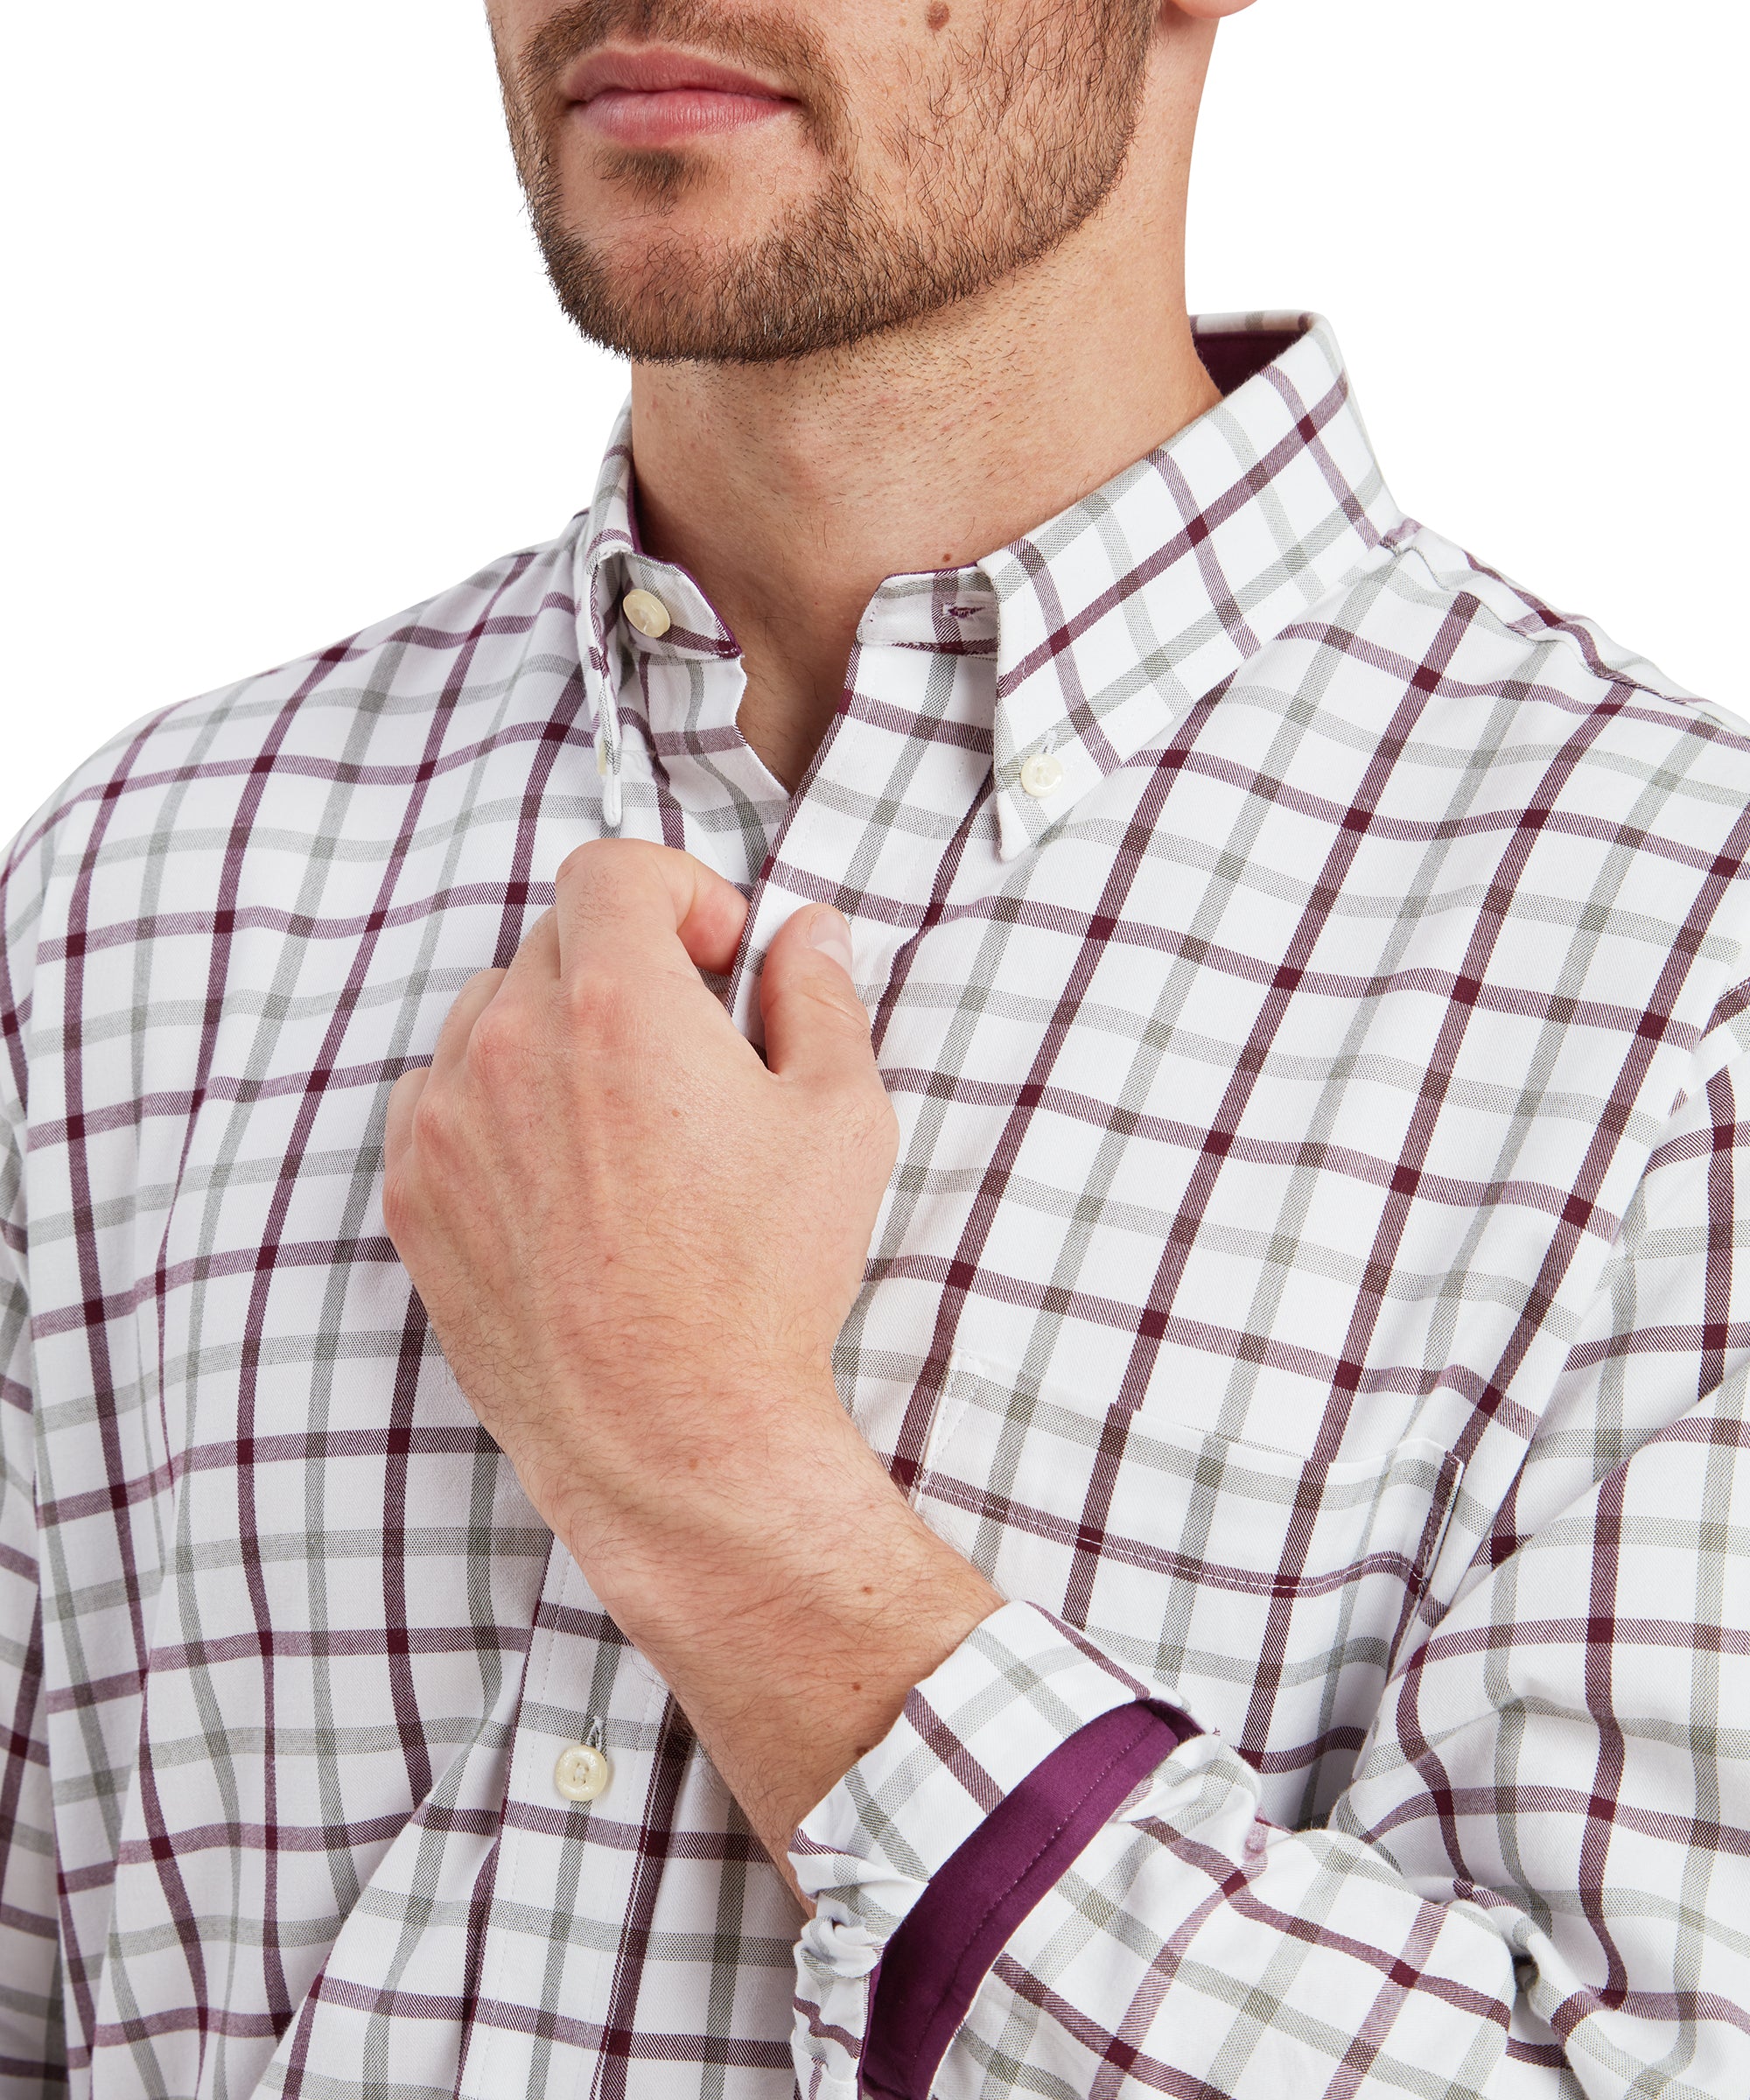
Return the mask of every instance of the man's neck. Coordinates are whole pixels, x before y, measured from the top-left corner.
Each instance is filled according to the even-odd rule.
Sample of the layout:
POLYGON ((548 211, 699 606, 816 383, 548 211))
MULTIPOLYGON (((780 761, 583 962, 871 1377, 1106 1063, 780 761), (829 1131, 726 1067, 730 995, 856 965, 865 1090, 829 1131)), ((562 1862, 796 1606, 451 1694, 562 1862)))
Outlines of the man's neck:
POLYGON ((838 705, 857 624, 875 590, 887 576, 961 566, 996 550, 1079 500, 1214 404, 1219 396, 1197 357, 1186 311, 1182 271, 1184 170, 1140 134, 1126 174, 1101 211, 1057 250, 1028 270, 920 323, 827 356, 766 366, 641 366, 633 373, 634 444, 642 536, 650 552, 692 573, 741 644, 748 683, 738 725, 773 774, 794 789, 838 705))

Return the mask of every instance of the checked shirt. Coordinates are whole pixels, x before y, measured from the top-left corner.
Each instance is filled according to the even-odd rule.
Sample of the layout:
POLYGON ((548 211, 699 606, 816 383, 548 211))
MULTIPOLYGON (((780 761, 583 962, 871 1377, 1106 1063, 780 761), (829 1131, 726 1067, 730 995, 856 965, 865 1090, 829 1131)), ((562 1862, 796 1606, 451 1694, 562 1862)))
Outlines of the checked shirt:
POLYGON ((639 550, 623 426, 591 508, 558 537, 342 644, 137 724, 74 778, 8 863, 0 1003, 0 2095, 393 2100, 850 2100, 853 2094, 1343 2100, 1739 2099, 1750 2087, 1750 1529, 1745 1404, 1750 1292, 1736 1196, 1750 1051, 1750 738, 1581 621, 1557 614, 1401 514, 1388 496, 1326 326, 1283 318, 1204 326, 1223 404, 1061 516, 965 570, 889 579, 866 608, 832 732, 792 798, 738 734, 738 649, 692 581, 639 550), (382 1228, 383 1106, 472 971, 509 960, 569 850, 607 828, 689 849, 748 891, 747 945, 725 994, 746 1026, 766 943, 805 900, 844 911, 903 1146, 836 1363, 844 1404, 921 1512, 1010 1600, 914 1693, 896 1727, 803 1822, 792 1856, 819 1909, 806 1928, 662 1684, 607 1619, 462 1399, 382 1228), (1172 1718, 1157 1756, 1080 1824, 1050 1806, 1076 1749, 1153 1712, 1172 1718), (882 1953, 904 1948, 930 2018, 871 2033, 882 1953), (998 1837, 1032 1818, 1029 1904, 1007 1913, 998 1837), (587 1740, 612 1774, 590 1802, 558 1792, 555 1760, 587 1740), (932 1977, 913 1917, 965 1924, 932 1977), (620 616, 634 585, 672 616, 654 640, 620 616))

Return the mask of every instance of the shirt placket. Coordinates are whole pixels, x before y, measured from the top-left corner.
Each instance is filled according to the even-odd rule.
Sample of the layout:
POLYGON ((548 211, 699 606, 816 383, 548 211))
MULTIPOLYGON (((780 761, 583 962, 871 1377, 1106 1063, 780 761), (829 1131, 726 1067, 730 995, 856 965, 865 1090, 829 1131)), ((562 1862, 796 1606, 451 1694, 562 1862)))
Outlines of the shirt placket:
POLYGON ((458 2100, 500 2100, 508 2092, 568 2095, 580 2090, 605 2022, 614 1970, 613 1926, 626 1914, 638 1849, 613 1836, 623 1824, 637 1827, 648 1796, 666 1689, 634 1649, 616 1637, 603 1638, 606 1617, 569 1550, 553 1542, 523 1675, 480 1961, 479 1993, 458 2089, 458 2100), (577 1800, 572 1768, 580 1744, 598 1750, 606 1780, 588 1801, 577 1800))

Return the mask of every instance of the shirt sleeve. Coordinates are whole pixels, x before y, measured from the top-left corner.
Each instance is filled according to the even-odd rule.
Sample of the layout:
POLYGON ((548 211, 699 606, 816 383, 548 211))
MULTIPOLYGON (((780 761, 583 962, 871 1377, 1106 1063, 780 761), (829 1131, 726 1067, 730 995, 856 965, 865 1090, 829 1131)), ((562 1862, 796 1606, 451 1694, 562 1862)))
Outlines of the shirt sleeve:
POLYGON ((1291 1831, 1263 1818, 1252 1768, 1180 1707, 1172 1685, 1144 1683, 1046 1612, 1015 1602, 989 1619, 911 1698, 896 1727, 803 1822, 792 1858, 817 1912, 801 1936, 795 2059, 807 2100, 1009 2095, 1245 2100, 1438 2096, 1440 2100, 1716 2100, 1750 2090, 1750 1284, 1734 1189, 1750 1135, 1738 1111, 1747 1079, 1740 1016, 1710 1039, 1718 1067, 1695 1084, 1652 1157, 1609 1270, 1517 1484, 1454 1605, 1388 1685, 1355 1776, 1324 1827, 1291 1831), (1067 1758, 1086 1780, 1124 1747, 1110 1732, 1126 1708, 1153 1717, 1123 1797, 1092 1819, 1063 1780, 1067 1758), (1030 1817, 1031 1843, 1004 1852, 980 1832, 1030 1817))
MULTIPOLYGON (((60 2021, 57 1882, 43 1690, 43 1634, 37 1562, 32 1360, 25 1264, 24 1163, 20 1144, 22 1059, 19 1003, 0 947, 0 2100, 34 2100, 66 2086, 60 2021)), ((0 906, 18 900, 0 884, 0 906)))

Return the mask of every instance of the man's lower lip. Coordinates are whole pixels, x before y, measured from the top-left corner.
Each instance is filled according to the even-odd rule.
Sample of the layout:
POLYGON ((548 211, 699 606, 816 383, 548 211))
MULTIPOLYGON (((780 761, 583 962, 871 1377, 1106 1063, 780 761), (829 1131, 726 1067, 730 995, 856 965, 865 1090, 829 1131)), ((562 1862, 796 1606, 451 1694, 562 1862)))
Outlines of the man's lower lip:
POLYGON ((605 89, 580 107, 584 123, 621 145, 655 147, 707 134, 729 130, 768 120, 796 106, 785 99, 691 88, 652 91, 605 89))

